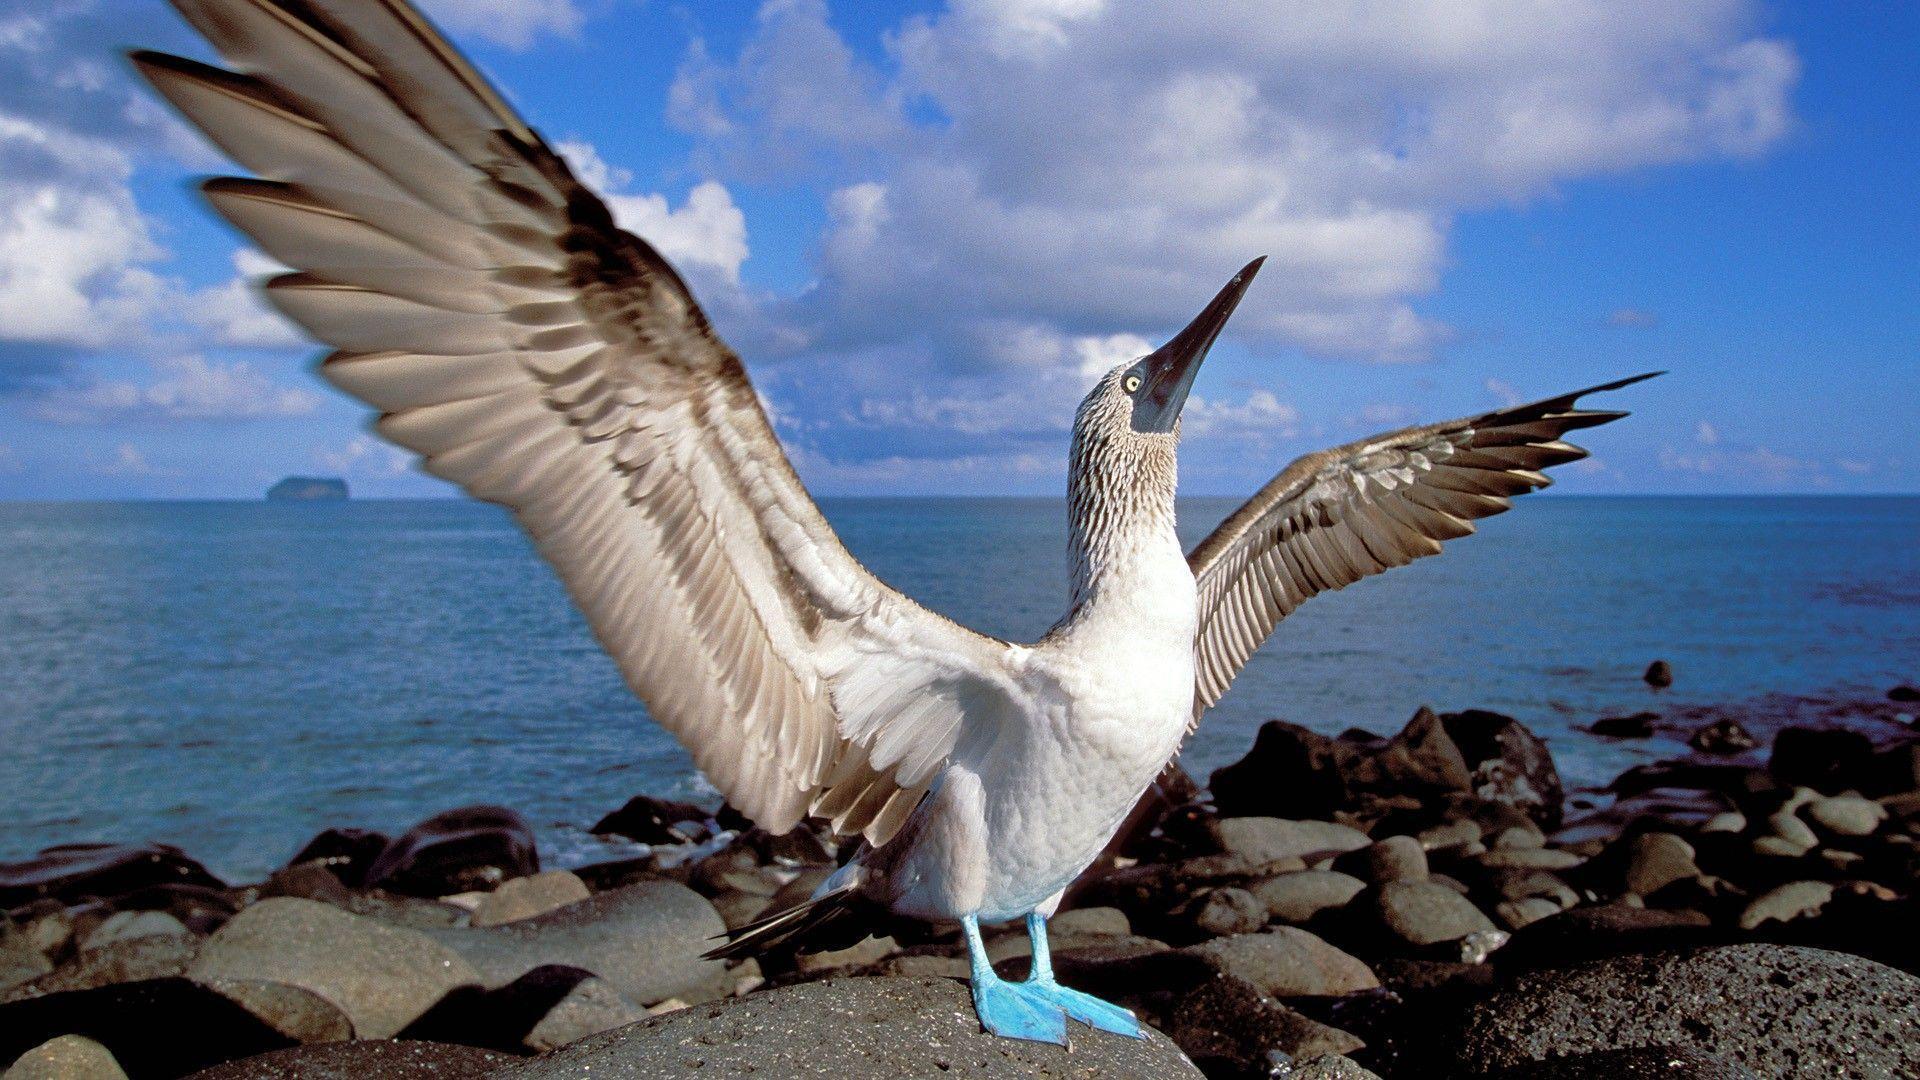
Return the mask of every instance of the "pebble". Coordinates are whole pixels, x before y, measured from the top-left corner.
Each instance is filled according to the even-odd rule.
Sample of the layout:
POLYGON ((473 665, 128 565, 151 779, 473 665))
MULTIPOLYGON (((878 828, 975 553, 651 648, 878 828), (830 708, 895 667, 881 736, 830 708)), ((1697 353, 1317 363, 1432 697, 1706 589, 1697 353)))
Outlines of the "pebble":
POLYGON ((1788 922, 1798 918, 1817 915, 1833 897, 1835 889, 1831 883, 1807 880, 1786 883, 1776 887, 1751 901, 1740 915, 1739 924, 1743 930, 1753 930, 1768 921, 1788 922))
POLYGON ((1393 936, 1410 945, 1422 946, 1459 939, 1477 931, 1495 930, 1490 920, 1470 901, 1458 893, 1434 881, 1394 881, 1382 886, 1372 894, 1372 902, 1382 924, 1393 936))
POLYGON ((1676 834, 1656 832, 1641 835, 1631 840, 1625 882, 1627 890, 1642 897, 1648 896, 1675 882, 1698 879, 1702 873, 1695 861, 1695 849, 1676 834))
POLYGON ((1270 917, 1275 920, 1295 924, 1308 922, 1325 911, 1341 908, 1366 888, 1366 883, 1350 875, 1330 870, 1302 870, 1266 878, 1249 886, 1249 890, 1264 904, 1270 917))
POLYGON ((1428 875, 1428 865, 1425 852, 1418 840, 1411 836, 1390 836, 1363 849, 1367 870, 1366 880, 1374 884, 1403 880, 1424 880, 1428 875))
POLYGON ((1556 871, 1570 869, 1583 865, 1587 860, 1578 854, 1567 850, 1550 848, 1511 848, 1502 850, 1493 850, 1479 856, 1477 860, 1482 866, 1492 868, 1556 871))
POLYGON ((1274 997, 1308 996, 1321 997, 1342 995, 1375 989, 1380 983, 1367 964, 1308 932, 1294 927, 1279 927, 1264 932, 1219 938, 1184 950, 1188 954, 1203 957, 1224 973, 1240 979, 1274 997))
POLYGON ((94 949, 120 942, 149 937, 193 937, 191 931, 173 915, 160 911, 116 911, 85 936, 81 948, 94 949))
POLYGON ((533 917, 589 898, 591 894, 584 882, 570 871, 552 871, 506 881, 494 892, 483 894, 472 912, 471 925, 478 927, 494 926, 533 917))
POLYGON ((1252 865, 1292 858, 1324 858, 1366 847, 1372 842, 1365 834, 1346 826, 1324 821, 1304 821, 1267 817, 1219 818, 1209 823, 1208 831, 1219 853, 1238 856, 1252 865))
POLYGON ((1806 814, 1817 824, 1834 834, 1842 836, 1859 837, 1871 835, 1888 818, 1888 810, 1878 802, 1853 794, 1813 799, 1805 807, 1806 814))

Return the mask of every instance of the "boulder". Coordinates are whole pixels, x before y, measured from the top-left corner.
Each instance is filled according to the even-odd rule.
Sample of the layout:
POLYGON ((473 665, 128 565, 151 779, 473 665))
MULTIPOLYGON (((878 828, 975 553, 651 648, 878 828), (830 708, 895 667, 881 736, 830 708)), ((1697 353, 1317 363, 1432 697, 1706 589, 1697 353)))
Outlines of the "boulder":
POLYGON ((1398 835, 1386 838, 1336 861, 1336 869, 1355 872, 1369 883, 1377 885, 1396 880, 1424 880, 1428 875, 1428 864, 1425 852, 1418 840, 1411 836, 1398 835))
POLYGON ((1313 861, 1366 847, 1371 843, 1365 834, 1346 826, 1325 821, 1284 819, 1267 817, 1230 817, 1209 821, 1207 831, 1215 851, 1237 857, 1251 865, 1293 858, 1313 861))
POLYGON ((1911 685, 1903 684, 1891 688, 1886 695, 1888 700, 1898 703, 1907 703, 1920 702, 1920 688, 1911 685))
POLYGON ((111 1052, 97 1042, 81 1036, 65 1035, 25 1052, 0 1076, 0 1080, 127 1080, 126 1074, 111 1052))
POLYGON ((1795 919, 1817 915, 1834 896, 1835 888, 1830 882, 1803 880, 1780 885, 1749 902, 1739 918, 1740 929, 1752 931, 1768 921, 1789 922, 1795 919))
POLYGON ((391 844, 391 839, 383 833, 357 828, 330 828, 313 837, 289 862, 288 869, 310 864, 322 867, 347 886, 357 888, 365 884, 369 870, 391 844))
POLYGON ((480 982, 480 976, 459 954, 418 932, 396 927, 307 900, 274 897, 247 908, 207 941, 189 974, 196 979, 231 979, 276 982, 306 988, 339 1006, 351 1020, 355 1035, 381 1039, 395 1035, 456 987, 480 982))
POLYGON ((589 898, 591 894, 584 882, 576 875, 568 871, 551 871, 505 882, 495 891, 484 896, 471 914, 470 925, 478 927, 496 926, 539 915, 589 898))
POLYGON ((1670 663, 1663 659, 1657 659, 1651 662, 1643 674, 1643 681, 1648 685, 1657 689, 1669 688, 1673 682, 1673 672, 1670 663))
POLYGON ((692 804, 637 795, 621 807, 597 821, 589 831, 597 835, 615 835, 650 845, 674 845, 697 842, 708 834, 707 823, 711 815, 705 809, 692 804))
POLYGON ((845 978, 799 984, 671 1013, 583 1040, 501 1074, 519 1080, 638 1080, 657 1077, 831 1076, 839 1080, 885 1080, 909 1076, 1000 1078, 1198 1077, 1202 1075, 1167 1037, 1149 1029, 1147 1039, 1137 1040, 1073 1025, 1073 1049, 986 1035, 979 1028, 965 984, 943 979, 845 978))
POLYGON ((1653 951, 1718 942, 1722 939, 1705 914, 1690 910, 1659 910, 1618 903, 1575 908, 1530 924, 1517 932, 1499 954, 1502 970, 1566 966, 1619 954, 1653 951))
POLYGON ((1634 1047, 1567 1056, 1501 1071, 1481 1080, 1666 1080, 1761 1080, 1754 1072, 1739 1064, 1718 1056, 1687 1047, 1634 1047))
POLYGON ((119 942, 151 937, 193 937, 191 931, 178 919, 164 911, 127 910, 113 913, 84 937, 79 948, 85 950, 96 949, 119 942))
POLYGON ((1618 957, 1559 971, 1535 972, 1521 976, 1511 987, 1469 1008, 1456 1045, 1459 1064, 1467 1071, 1489 1072, 1572 1055, 1648 1046, 1688 1048, 1725 1058, 1765 1076, 1886 1077, 1920 1075, 1920 978, 1856 956, 1777 945, 1739 945, 1702 950, 1618 957))
POLYGON ((1853 794, 1811 799, 1804 807, 1805 814, 1815 824, 1835 835, 1849 837, 1871 836, 1888 817, 1888 810, 1878 802, 1853 794))
POLYGON ((1322 870, 1302 870, 1269 877, 1249 885, 1249 891, 1266 906, 1270 919, 1296 924, 1309 922, 1323 912, 1341 908, 1367 887, 1364 882, 1347 874, 1322 870))
POLYGON ((637 882, 527 919, 491 927, 458 927, 424 930, 420 933, 457 952, 479 976, 472 980, 488 988, 502 988, 539 966, 560 965, 591 971, 640 1006, 672 998, 697 1002, 729 991, 724 963, 699 959, 725 931, 725 924, 709 902, 686 886, 666 880, 637 882))
POLYGON ((1186 949, 1187 954, 1199 956, 1223 973, 1246 982, 1264 994, 1276 997, 1335 996, 1378 988, 1379 981, 1365 963, 1308 932, 1294 927, 1280 927, 1264 932, 1223 937, 1186 949))
POLYGON ((518 813, 498 806, 474 806, 443 812, 416 825, 386 847, 368 869, 365 884, 404 894, 427 897, 493 889, 505 880, 532 875, 540 870, 534 837, 529 825, 518 813))
POLYGON ((1628 891, 1644 897, 1676 882, 1698 879, 1702 873, 1695 860, 1696 853, 1693 847, 1679 836, 1669 833, 1655 832, 1642 834, 1629 841, 1624 885, 1628 891))
POLYGON ((1644 739, 1653 736, 1655 723, 1659 718, 1659 714, 1645 711, 1627 715, 1603 717, 1594 722, 1590 729, 1593 734, 1607 738, 1626 739, 1644 739))
POLYGON ((1181 996, 1161 1021, 1167 1034, 1208 1077, 1268 1077, 1281 1074, 1276 1071, 1294 1059, 1347 1053, 1362 1048, 1365 1042, 1350 1033, 1302 1015, 1242 980, 1223 976, 1203 983, 1181 996))
MULTIPOLYGON (((91 990, 56 993, 0 1006, 0 1061, 10 1061, 40 1045, 64 1035, 83 1036, 105 1047, 131 1077, 178 1077, 225 1061, 287 1047, 296 1041, 220 989, 177 978, 111 985, 91 990)), ((317 998, 310 999, 315 1011, 328 1007, 317 998)))
POLYGON ((1441 715, 1442 725, 1471 769, 1470 793, 1478 800, 1521 811, 1543 829, 1557 828, 1562 820, 1565 789, 1545 743, 1512 717, 1484 710, 1468 710, 1441 715))
POLYGON ((53 971, 12 988, 0 997, 0 1001, 18 1000, 53 993, 91 989, 116 983, 183 976, 197 955, 202 941, 197 935, 148 936, 111 942, 107 945, 82 951, 53 971))
POLYGON ((419 1041, 362 1040, 300 1046, 232 1061, 193 1075, 192 1080, 475 1080, 513 1067, 520 1059, 475 1047, 419 1041))
POLYGON ((1689 746, 1702 753, 1720 755, 1731 755, 1754 749, 1759 745, 1758 740, 1738 721, 1728 718, 1723 718, 1709 723, 1695 730, 1689 737, 1689 746))
POLYGON ((0 909, 11 909, 45 897, 69 904, 91 898, 111 900, 157 885, 184 884, 220 889, 225 885, 178 849, 164 845, 71 844, 46 848, 32 859, 0 865, 0 909))
POLYGON ((1362 898, 1376 915, 1380 925, 1395 939, 1405 945, 1419 947, 1457 940, 1479 931, 1495 931, 1494 925, 1473 903, 1459 893, 1431 880, 1388 882, 1362 898))
POLYGON ((399 1034, 402 1039, 470 1045, 508 1052, 544 1052, 588 1036, 644 1019, 648 1013, 601 979, 582 969, 553 965, 534 969, 497 991, 471 986, 455 989, 399 1034))
POLYGON ((1213 773, 1209 786, 1221 814, 1323 818, 1362 802, 1368 796, 1409 795, 1417 797, 1470 790, 1473 770, 1444 728, 1438 716, 1424 707, 1390 740, 1367 736, 1330 738, 1300 726, 1277 720, 1264 723, 1246 757, 1213 773))
POLYGON ((1874 759, 1874 748, 1868 736, 1857 731, 1788 727, 1775 737, 1768 768, 1773 777, 1784 786, 1802 786, 1829 793, 1864 788, 1874 759))

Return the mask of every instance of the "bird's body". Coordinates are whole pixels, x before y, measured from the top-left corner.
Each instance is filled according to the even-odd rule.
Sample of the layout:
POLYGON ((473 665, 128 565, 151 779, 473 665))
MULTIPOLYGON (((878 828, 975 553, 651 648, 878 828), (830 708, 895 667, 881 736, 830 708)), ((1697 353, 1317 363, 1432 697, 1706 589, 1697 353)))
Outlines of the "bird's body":
POLYGON ((1541 470, 1585 455, 1560 436, 1625 415, 1578 408, 1578 397, 1635 379, 1443 423, 1403 429, 1304 457, 1285 469, 1190 554, 1174 532, 1178 417, 1201 363, 1260 266, 1256 259, 1166 346, 1099 379, 1076 414, 1068 472, 1070 610, 1038 644, 989 639, 927 611, 874 576, 843 548, 789 463, 737 356, 716 336, 684 282, 645 241, 617 228, 606 206, 406 0, 173 0, 237 71, 147 52, 133 59, 160 92, 257 178, 211 179, 203 188, 216 209, 294 271, 265 283, 268 299, 334 351, 321 374, 380 410, 379 433, 419 453, 426 470, 514 511, 632 687, 735 806, 775 833, 810 817, 868 843, 808 903, 741 930, 720 955, 805 931, 859 895, 908 915, 960 921, 970 946, 975 1001, 983 1026, 1009 1036, 1065 1042, 1067 1017, 1125 1035, 1142 1033, 1129 1013, 1054 982, 1043 929, 1064 888, 1098 856, 1140 794, 1279 621, 1307 598, 1426 555, 1549 480, 1541 470), (978 924, 1024 916, 1034 943, 1033 976, 1009 985, 987 966, 978 924))

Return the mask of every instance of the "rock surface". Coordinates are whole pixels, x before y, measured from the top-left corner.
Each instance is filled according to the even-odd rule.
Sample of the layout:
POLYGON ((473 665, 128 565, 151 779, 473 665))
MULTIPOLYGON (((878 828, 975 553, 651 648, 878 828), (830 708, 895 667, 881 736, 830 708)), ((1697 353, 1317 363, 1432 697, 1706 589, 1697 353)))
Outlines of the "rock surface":
POLYGON ((533 832, 523 817, 510 809, 493 806, 473 806, 447 811, 424 820, 393 841, 367 869, 366 884, 409 895, 428 897, 449 895, 475 890, 490 890, 506 880, 539 872, 539 862, 533 832))
POLYGON ((1150 1077, 1174 1080, 1202 1075, 1166 1037, 1150 1030, 1144 1041, 1073 1026, 1071 1048, 999 1038, 980 1032, 965 985, 940 979, 857 978, 828 980, 781 988, 722 1003, 690 1008, 587 1039, 503 1073, 518 1080, 635 1080, 688 1075, 707 1077, 829 1077, 835 1080, 891 1080, 898 1077, 1055 1078, 1150 1077))
POLYGON ((1266 932, 1219 938, 1191 948, 1187 952, 1205 958, 1227 974, 1239 978, 1265 993, 1278 997, 1303 996, 1335 996, 1374 989, 1380 983, 1365 963, 1310 933, 1293 927, 1280 927, 1266 932))
POLYGON ((276 982, 306 988, 335 1003, 351 1018, 354 1033, 364 1038, 387 1038, 399 1032, 456 987, 480 982, 480 976, 460 955, 416 931, 399 928, 307 900, 274 897, 247 908, 208 941, 189 973, 196 979, 222 978, 276 982))
POLYGON ((589 898, 591 894, 584 882, 570 871, 551 871, 507 881, 494 891, 484 896, 472 912, 470 925, 478 927, 494 926, 530 918, 589 898))
POLYGON ((127 1080, 127 1075, 109 1050, 100 1044, 83 1036, 65 1035, 30 1050, 21 1056, 0 1076, 0 1080, 127 1080))
POLYGON ((232 1061, 195 1074, 190 1080, 469 1080, 514 1067, 517 1058, 469 1046, 417 1041, 363 1040, 296 1047, 232 1061))
POLYGON ((1470 1008, 1458 1044, 1459 1063, 1467 1069, 1489 1072, 1567 1055, 1650 1046, 1673 1046, 1721 1056, 1765 1076, 1876 1078, 1920 1075, 1920 978, 1859 957, 1813 949, 1765 945, 1740 945, 1696 951, 1619 957, 1563 970, 1525 974, 1511 987, 1470 1008))

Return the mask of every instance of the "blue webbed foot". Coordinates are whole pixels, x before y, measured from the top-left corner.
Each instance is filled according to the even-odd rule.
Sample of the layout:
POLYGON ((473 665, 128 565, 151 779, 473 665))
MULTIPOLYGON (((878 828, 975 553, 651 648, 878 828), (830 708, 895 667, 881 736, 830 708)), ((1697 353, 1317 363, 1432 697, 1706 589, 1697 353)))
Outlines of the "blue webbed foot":
POLYGON ((1024 985, 1030 994, 1053 1005, 1070 1017, 1097 1029, 1138 1039, 1146 1038, 1145 1030, 1136 1017, 1128 1010, 1085 993, 1062 986, 1055 982, 1030 981, 1024 985))
POLYGON ((1036 991, 1031 984, 1009 983, 989 973, 984 977, 976 973, 971 983, 971 990, 978 1017, 984 1030, 997 1036, 1066 1045, 1066 1014, 1061 1007, 1036 991))

